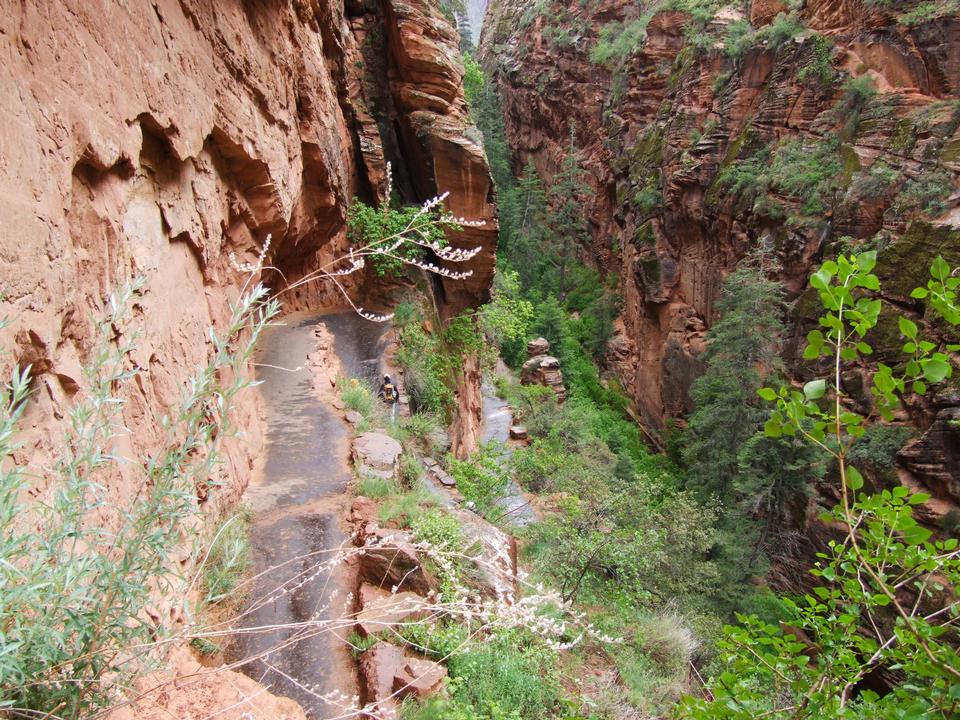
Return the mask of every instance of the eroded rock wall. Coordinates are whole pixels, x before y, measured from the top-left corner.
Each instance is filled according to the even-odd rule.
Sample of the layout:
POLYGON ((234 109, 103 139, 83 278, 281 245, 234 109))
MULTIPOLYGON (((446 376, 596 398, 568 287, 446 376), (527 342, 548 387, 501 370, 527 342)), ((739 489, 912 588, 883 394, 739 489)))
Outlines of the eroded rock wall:
MULTIPOLYGON (((755 31, 771 23, 787 6, 774 0, 759 0, 722 10, 700 31, 685 12, 653 12, 642 43, 620 63, 589 58, 606 27, 626 28, 657 4, 612 0, 490 3, 481 51, 501 90, 507 130, 517 168, 532 159, 543 177, 551 178, 565 154, 572 122, 580 164, 586 169, 593 194, 585 200, 593 241, 585 259, 619 276, 625 307, 607 358, 632 395, 645 422, 655 426, 690 412, 689 384, 703 370, 698 358, 725 275, 752 249, 764 245, 779 265, 791 302, 803 295, 810 268, 823 256, 839 251, 844 236, 899 250, 887 254, 917 270, 921 285, 931 257, 922 224, 896 200, 911 180, 941 171, 943 207, 925 218, 941 227, 956 221, 960 105, 959 18, 954 15, 908 25, 897 18, 917 3, 884 9, 875 4, 834 0, 808 0, 799 15, 806 29, 776 48, 772 41, 758 42, 738 56, 725 51, 722 40, 733 22, 751 20, 755 31), (759 204, 721 177, 726 169, 786 139, 796 139, 812 152, 830 140, 842 170, 825 209, 805 213, 802 200, 771 188, 772 204, 759 204), (875 92, 858 104, 845 83, 854 78, 874 86, 875 92), (698 49, 690 38, 698 33, 714 38, 698 49), (909 239, 904 231, 916 220, 917 230, 909 239)), ((804 295, 795 315, 805 319, 810 299, 804 295)), ((890 295, 916 311, 900 287, 890 295)), ((796 341, 789 347, 796 372, 805 372, 795 357, 796 341)), ((883 351, 897 350, 886 336, 883 351)))
MULTIPOLYGON (((492 275, 496 224, 485 157, 469 128, 462 93, 456 34, 428 0, 371 4, 293 0, 156 0, 151 2, 6 0, 0 4, 0 88, 7 99, 0 111, 0 194, 3 312, 11 321, 1 334, 5 372, 15 363, 33 363, 35 392, 24 422, 24 445, 16 461, 47 477, 74 397, 88 387, 82 368, 89 366, 95 338, 92 318, 102 313, 104 297, 136 276, 144 278, 129 327, 115 328, 116 339, 138 332, 131 363, 140 374, 125 387, 124 426, 115 450, 126 457, 144 457, 159 448, 160 418, 177 403, 187 377, 211 355, 208 327, 222 330, 246 277, 231 266, 231 252, 241 262, 254 260, 268 235, 273 236, 263 279, 276 290, 326 264, 346 249, 345 210, 354 194, 371 202, 384 192, 385 162, 393 162, 403 199, 418 202, 447 189, 451 212, 491 222, 451 240, 456 244, 485 247, 471 263, 474 274, 466 283, 436 285, 441 306, 449 316, 485 300, 492 275), (376 53, 383 73, 364 72, 364 62, 376 53), (377 33, 378 43, 368 42, 364 32, 377 33)), ((245 437, 228 443, 217 502, 232 503, 246 485, 260 443, 255 395, 245 394, 234 417, 245 437)), ((313 285, 282 297, 290 305, 317 307, 341 302, 331 286, 313 285)), ((134 492, 137 467, 121 465, 108 489, 112 503, 134 492)), ((30 492, 44 495, 42 478, 30 492)))

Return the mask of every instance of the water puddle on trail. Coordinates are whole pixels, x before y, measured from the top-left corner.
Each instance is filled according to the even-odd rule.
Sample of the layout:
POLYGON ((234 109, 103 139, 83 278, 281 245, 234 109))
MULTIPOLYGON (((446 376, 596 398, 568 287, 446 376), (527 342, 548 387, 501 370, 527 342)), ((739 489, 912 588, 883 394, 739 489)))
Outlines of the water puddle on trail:
POLYGON ((306 355, 316 349, 315 327, 321 322, 334 336, 334 348, 344 375, 360 378, 375 389, 379 378, 386 325, 369 322, 350 311, 331 314, 290 313, 263 335, 257 356, 259 385, 266 417, 266 445, 261 478, 246 491, 245 498, 253 512, 250 540, 256 578, 248 596, 247 609, 228 652, 228 661, 256 658, 242 668, 246 674, 267 685, 275 693, 297 700, 313 719, 338 716, 342 710, 318 697, 335 690, 353 695, 356 683, 352 662, 337 636, 309 623, 334 619, 342 612, 348 590, 339 573, 318 572, 318 566, 331 558, 348 539, 340 518, 351 476, 349 460, 349 431, 340 416, 322 402, 314 391, 306 355))

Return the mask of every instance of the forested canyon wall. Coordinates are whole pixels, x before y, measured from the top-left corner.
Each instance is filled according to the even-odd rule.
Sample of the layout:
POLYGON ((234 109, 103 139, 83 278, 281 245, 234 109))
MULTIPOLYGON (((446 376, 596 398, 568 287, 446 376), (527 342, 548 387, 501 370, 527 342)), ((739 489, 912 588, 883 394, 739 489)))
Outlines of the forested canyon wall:
MULTIPOLYGON (((507 132, 517 170, 531 160, 545 179, 559 171, 571 138, 591 192, 583 195, 593 243, 584 251, 591 264, 617 275, 624 308, 606 359, 625 385, 645 423, 659 427, 692 411, 688 386, 703 370, 700 358, 724 277, 749 253, 774 268, 786 287, 794 336, 785 341, 784 357, 795 380, 810 378, 814 368, 800 357, 803 339, 819 312, 817 296, 805 283, 819 260, 859 247, 880 249, 879 272, 886 298, 916 319, 924 308, 908 297, 912 288, 925 283, 931 260, 940 253, 955 267, 960 259, 958 174, 960 170, 960 18, 950 3, 895 3, 816 0, 790 4, 769 0, 725 4, 710 1, 625 3, 612 0, 516 2, 498 0, 488 8, 481 53, 501 92, 507 132)), ((952 385, 925 402, 909 403, 902 418, 929 432, 900 455, 901 469, 922 480, 937 497, 957 502, 958 440, 955 423, 960 397, 952 385)), ((900 363, 900 337, 891 315, 868 338, 876 350, 873 360, 900 363)), ((845 375, 846 389, 866 414, 872 401, 863 366, 845 375)))
MULTIPOLYGON (((255 260, 268 235, 272 237, 263 278, 276 291, 347 251, 346 209, 355 194, 368 202, 384 199, 387 162, 392 164, 400 199, 415 203, 449 190, 448 207, 454 215, 489 221, 450 239, 455 245, 484 248, 469 264, 474 274, 465 281, 434 284, 442 314, 451 316, 486 299, 493 269, 497 222, 483 149, 472 139, 463 99, 457 34, 428 0, 377 3, 268 0, 119 2, 70 2, 3 2, 0 17, 4 132, 0 135, 0 195, 3 310, 11 322, 2 332, 4 376, 14 364, 31 364, 35 390, 25 420, 25 444, 16 459, 40 476, 55 459, 73 397, 89 387, 84 372, 94 348, 94 318, 102 314, 105 296, 139 275, 146 282, 135 298, 131 326, 113 329, 115 341, 135 339, 132 362, 139 375, 127 387, 117 454, 143 458, 158 449, 161 417, 177 403, 187 378, 211 355, 208 327, 222 331, 247 276, 231 267, 231 253, 240 263, 255 260)), ((228 445, 218 498, 230 504, 246 486, 259 443, 256 400, 250 392, 242 399, 236 419, 245 437, 228 445)), ((285 297, 289 306, 318 307, 340 303, 333 287, 315 284, 285 297)), ((126 463, 108 494, 117 502, 133 490, 137 466, 126 463)), ((475 436, 479 407, 457 419, 466 441, 475 436)), ((43 498, 42 479, 30 491, 43 498)))

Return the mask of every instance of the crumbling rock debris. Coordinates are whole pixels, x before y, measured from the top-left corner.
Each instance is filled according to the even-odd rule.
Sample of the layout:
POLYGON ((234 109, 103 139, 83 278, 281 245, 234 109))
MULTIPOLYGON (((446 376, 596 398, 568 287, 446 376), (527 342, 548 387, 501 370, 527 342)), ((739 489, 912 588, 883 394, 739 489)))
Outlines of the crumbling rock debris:
POLYGON ((435 662, 415 656, 394 645, 384 642, 380 642, 364 652, 359 659, 359 667, 365 693, 365 704, 379 717, 394 717, 400 701, 410 696, 423 700, 438 691, 447 675, 446 668, 435 662))

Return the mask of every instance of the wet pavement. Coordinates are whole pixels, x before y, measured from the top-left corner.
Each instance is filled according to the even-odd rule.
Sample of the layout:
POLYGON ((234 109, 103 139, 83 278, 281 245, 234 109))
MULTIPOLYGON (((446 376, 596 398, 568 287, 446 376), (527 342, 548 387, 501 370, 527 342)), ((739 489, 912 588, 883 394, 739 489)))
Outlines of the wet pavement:
MULTIPOLYGON (((485 443, 495 441, 503 445, 505 462, 514 449, 509 443, 509 430, 512 423, 512 413, 507 402, 498 396, 491 381, 484 379, 482 387, 482 396, 483 416, 481 434, 481 442, 485 443)), ((534 523, 537 518, 518 484, 512 478, 507 485, 505 493, 498 501, 498 505, 503 509, 502 522, 510 526, 521 527, 534 523)))
POLYGON ((334 336, 334 348, 344 375, 360 378, 375 390, 379 379, 386 325, 369 322, 351 312, 331 314, 291 313, 264 334, 257 354, 259 386, 266 414, 266 456, 261 480, 248 489, 245 498, 253 511, 251 547, 255 573, 277 568, 257 579, 249 595, 249 611, 239 628, 274 628, 267 632, 239 633, 229 651, 230 661, 269 654, 244 666, 244 673, 270 686, 272 692, 293 698, 315 719, 336 716, 340 711, 317 697, 337 689, 352 691, 355 680, 341 676, 350 669, 345 649, 335 636, 293 624, 326 619, 340 613, 346 597, 334 575, 317 570, 347 539, 340 522, 341 501, 351 479, 349 460, 349 430, 338 414, 322 402, 313 389, 313 377, 307 365, 307 354, 315 350, 317 323, 323 323, 334 336))

